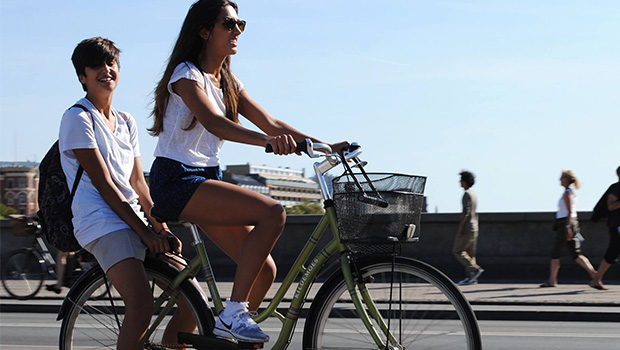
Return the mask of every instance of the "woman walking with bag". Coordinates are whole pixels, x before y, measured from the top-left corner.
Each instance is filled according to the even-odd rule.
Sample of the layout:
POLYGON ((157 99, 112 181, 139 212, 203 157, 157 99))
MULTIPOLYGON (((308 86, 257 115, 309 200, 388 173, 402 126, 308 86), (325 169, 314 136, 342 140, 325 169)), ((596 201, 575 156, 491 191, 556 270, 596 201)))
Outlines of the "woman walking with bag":
POLYGON ((572 171, 566 170, 561 172, 560 183, 564 188, 564 192, 559 201, 554 224, 554 229, 556 233, 551 253, 550 274, 548 281, 540 285, 541 288, 550 287, 555 287, 557 284, 557 277, 560 267, 560 258, 562 247, 567 247, 572 259, 589 273, 590 277, 593 278, 596 272, 588 258, 581 254, 581 242, 583 239, 580 233, 578 219, 577 220, 576 201, 577 197, 574 190, 579 188, 579 181, 574 175, 572 171))

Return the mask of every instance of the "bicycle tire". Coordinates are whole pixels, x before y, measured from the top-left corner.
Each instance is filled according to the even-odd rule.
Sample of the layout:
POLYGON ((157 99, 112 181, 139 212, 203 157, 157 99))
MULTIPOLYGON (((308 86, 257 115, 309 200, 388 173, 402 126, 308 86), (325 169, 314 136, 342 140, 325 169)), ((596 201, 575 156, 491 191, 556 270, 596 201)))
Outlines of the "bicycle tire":
MULTIPOLYGON (((372 259, 364 259, 357 262, 357 270, 366 282, 366 287, 384 318, 391 312, 396 317, 390 318, 390 329, 400 344, 393 345, 388 349, 421 349, 480 350, 482 345, 478 324, 473 310, 459 289, 441 272, 428 264, 412 259, 399 257, 395 258, 394 271, 402 285, 395 281, 391 300, 389 289, 392 272, 392 257, 376 257, 372 259), (402 310, 399 306, 398 300, 402 300, 402 310), (389 309, 390 299, 393 305, 389 309)), ((339 270, 327 280, 315 297, 308 314, 303 335, 303 349, 379 349, 358 316, 346 286, 343 273, 339 270)), ((372 321, 375 328, 379 329, 376 322, 372 321)), ((356 289, 359 295, 359 283, 356 289)), ((386 336, 380 332, 382 338, 386 336)))
MULTIPOLYGON (((67 296, 59 314, 62 320, 59 343, 59 350, 73 350, 85 348, 110 349, 115 349, 120 325, 123 320, 124 304, 117 291, 112 288, 110 293, 103 298, 96 297, 105 286, 104 274, 101 268, 97 267, 92 269, 77 282, 67 296)), ((194 332, 200 334, 212 334, 214 319, 203 295, 191 281, 186 280, 175 290, 171 291, 171 295, 177 295, 188 304, 192 315, 197 326, 194 332)), ((159 286, 168 285, 176 276, 179 272, 165 263, 147 258, 145 262, 145 269, 151 285, 155 299, 163 292, 159 286)), ((164 344, 161 340, 166 326, 171 318, 170 313, 146 342, 145 349, 167 349, 176 347, 164 344)), ((155 311, 153 320, 159 312, 155 311)))
POLYGON ((13 251, 3 260, 1 277, 2 283, 6 291, 12 296, 20 300, 24 300, 32 298, 38 293, 42 286, 47 273, 47 266, 40 254, 31 248, 24 248, 13 251))

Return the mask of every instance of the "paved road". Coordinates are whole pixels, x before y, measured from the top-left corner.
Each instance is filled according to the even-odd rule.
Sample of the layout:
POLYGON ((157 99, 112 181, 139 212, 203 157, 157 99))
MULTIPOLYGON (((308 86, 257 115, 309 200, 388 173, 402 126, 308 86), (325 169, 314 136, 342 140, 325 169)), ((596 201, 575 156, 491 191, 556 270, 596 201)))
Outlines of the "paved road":
MULTIPOLYGON (((554 288, 539 288, 537 284, 493 283, 483 283, 475 285, 461 287, 462 291, 472 305, 477 315, 480 320, 521 320, 526 319, 542 321, 564 320, 581 321, 613 321, 620 322, 620 285, 608 285, 609 290, 605 291, 594 290, 585 284, 560 285, 554 288)), ((59 295, 43 290, 32 300, 22 301, 9 298, 4 289, 0 287, 0 312, 43 312, 56 313, 64 296, 66 289, 59 295)), ((229 295, 232 283, 218 283, 221 295, 229 295)), ((308 295, 312 297, 321 285, 316 283, 308 295)), ((277 289, 277 283, 267 297, 268 301, 277 289)), ((293 288, 285 298, 291 298, 293 294, 293 288)))
MULTIPOLYGON (((544 349, 549 350, 616 349, 620 341, 620 336, 617 323, 587 322, 549 322, 527 321, 480 321, 484 350, 544 349)), ((0 349, 23 350, 49 350, 58 349, 59 323, 55 321, 55 315, 47 313, 6 313, 0 315, 0 349)), ((304 319, 300 321, 289 349, 294 350, 301 349, 301 334, 304 319)), ((278 321, 273 320, 262 327, 273 337, 276 337, 278 321)))

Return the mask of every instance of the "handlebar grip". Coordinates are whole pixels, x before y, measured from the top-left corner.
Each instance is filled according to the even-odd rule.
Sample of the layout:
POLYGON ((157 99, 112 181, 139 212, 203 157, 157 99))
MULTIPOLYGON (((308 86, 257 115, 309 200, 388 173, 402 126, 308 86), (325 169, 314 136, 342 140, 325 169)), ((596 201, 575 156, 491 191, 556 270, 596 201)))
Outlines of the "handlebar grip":
MULTIPOLYGON (((303 152, 308 154, 308 147, 309 143, 308 140, 302 140, 304 141, 297 142, 296 151, 297 152, 303 152)), ((265 152, 268 153, 273 153, 273 148, 270 143, 265 146, 265 152)))

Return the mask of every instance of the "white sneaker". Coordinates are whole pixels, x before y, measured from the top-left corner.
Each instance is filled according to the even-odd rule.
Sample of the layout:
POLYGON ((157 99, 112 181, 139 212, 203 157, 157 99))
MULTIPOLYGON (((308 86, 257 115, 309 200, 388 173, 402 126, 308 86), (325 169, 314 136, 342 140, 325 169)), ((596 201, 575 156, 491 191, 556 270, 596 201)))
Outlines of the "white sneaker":
POLYGON ((234 315, 228 320, 223 320, 223 311, 217 319, 213 333, 217 336, 228 338, 233 338, 240 341, 248 342, 263 343, 269 341, 269 336, 260 329, 260 328, 251 317, 251 315, 247 310, 241 311, 234 315))

